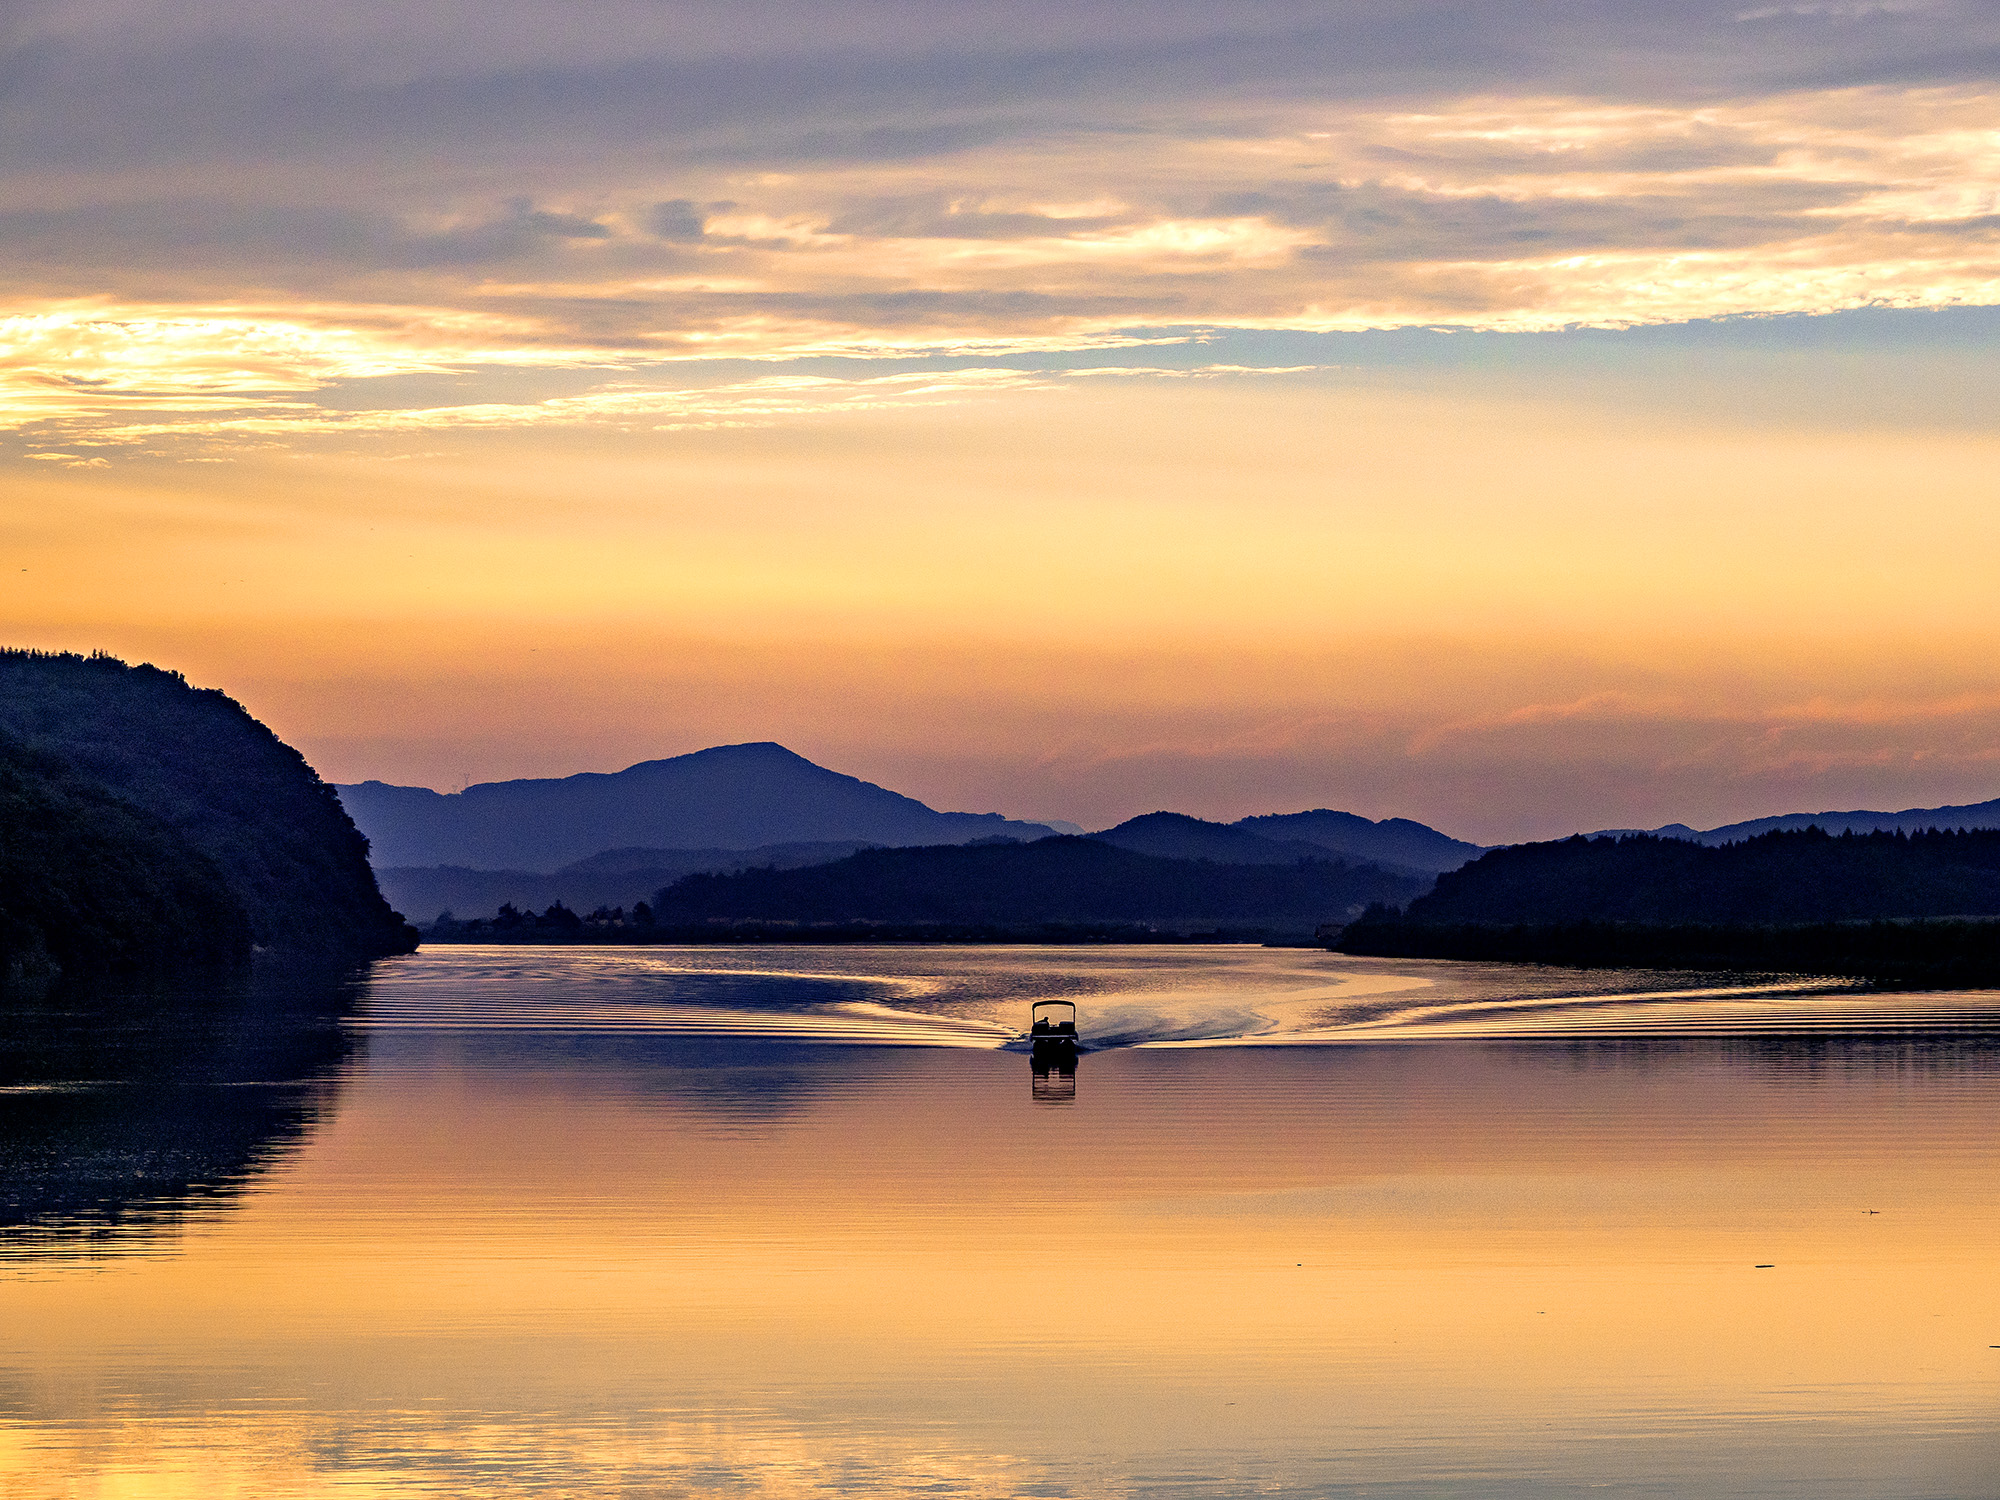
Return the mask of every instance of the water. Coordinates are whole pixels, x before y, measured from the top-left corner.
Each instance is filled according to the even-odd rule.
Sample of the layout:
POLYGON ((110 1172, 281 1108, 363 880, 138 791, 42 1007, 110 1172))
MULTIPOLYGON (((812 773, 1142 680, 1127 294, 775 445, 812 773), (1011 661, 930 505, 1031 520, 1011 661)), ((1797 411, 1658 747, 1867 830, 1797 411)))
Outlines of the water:
POLYGON ((222 995, 10 999, 0 1058, 0 1496, 1597 1496, 2000 1497, 2000 995, 1877 996, 1836 984, 1375 960, 1268 949, 603 949, 435 948, 350 979, 288 976, 222 995), (1035 998, 1075 1000, 1092 1051, 1039 1075, 1016 1035, 1035 998))

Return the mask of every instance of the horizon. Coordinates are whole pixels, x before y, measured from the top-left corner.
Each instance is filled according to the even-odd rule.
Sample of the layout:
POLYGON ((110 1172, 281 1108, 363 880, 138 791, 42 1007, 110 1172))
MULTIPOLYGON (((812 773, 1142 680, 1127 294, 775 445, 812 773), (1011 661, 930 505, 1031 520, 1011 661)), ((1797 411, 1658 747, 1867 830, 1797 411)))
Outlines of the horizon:
MULTIPOLYGON (((1069 823, 1080 827, 1086 835, 1108 831, 1134 819, 1160 814, 1195 817, 1227 826, 1256 816, 1285 815, 1317 811, 1332 811, 1366 817, 1376 823, 1397 820, 1411 821, 1454 838, 1463 837, 1452 830, 1406 813, 1369 814, 1323 805, 1293 808, 1269 808, 1225 818, 1206 818, 1181 808, 1159 807, 1128 813, 1100 825, 1057 814, 1033 815, 996 807, 969 806, 952 808, 917 799, 939 812, 965 812, 996 815, 1015 821, 1038 824, 1069 823)), ((615 776, 647 766, 716 750, 775 747, 824 769, 906 796, 911 795, 886 782, 818 762, 775 740, 753 740, 707 746, 677 755, 649 757, 611 771, 588 769, 541 777, 513 777, 498 781, 476 782, 454 788, 383 782, 377 777, 333 785, 362 785, 371 782, 412 790, 426 790, 442 796, 459 796, 477 787, 505 785, 515 781, 563 780, 578 776, 615 776)), ((1868 813, 1900 816, 1915 812, 1936 811, 2000 801, 2000 796, 1974 799, 1967 803, 1907 807, 1797 808, 1755 813, 1702 827, 1679 819, 1643 828, 1611 827, 1575 828, 1570 833, 1654 833, 1663 828, 1682 827, 1705 833, 1742 823, 1792 816, 1839 816, 1868 813)), ((1486 841, 1464 840, 1491 846, 1540 840, 1522 838, 1486 841)))

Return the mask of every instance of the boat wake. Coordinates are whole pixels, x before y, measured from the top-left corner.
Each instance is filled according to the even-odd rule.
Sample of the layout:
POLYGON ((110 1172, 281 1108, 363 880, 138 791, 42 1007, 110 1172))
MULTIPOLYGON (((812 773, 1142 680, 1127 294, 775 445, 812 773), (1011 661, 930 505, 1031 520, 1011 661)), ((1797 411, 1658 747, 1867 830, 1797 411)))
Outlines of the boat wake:
POLYGON ((1025 1019, 1032 1003, 1056 998, 1079 1006, 1079 1049, 1198 1047, 1933 1033, 2000 1030, 2000 992, 1883 993, 1839 979, 1678 974, 1664 971, 1576 971, 1514 965, 1358 959, 1309 950, 1243 948, 991 948, 539 949, 467 946, 435 949, 396 963, 395 980, 374 990, 361 1024, 387 1031, 653 1035, 927 1047, 1027 1050, 1025 1019))

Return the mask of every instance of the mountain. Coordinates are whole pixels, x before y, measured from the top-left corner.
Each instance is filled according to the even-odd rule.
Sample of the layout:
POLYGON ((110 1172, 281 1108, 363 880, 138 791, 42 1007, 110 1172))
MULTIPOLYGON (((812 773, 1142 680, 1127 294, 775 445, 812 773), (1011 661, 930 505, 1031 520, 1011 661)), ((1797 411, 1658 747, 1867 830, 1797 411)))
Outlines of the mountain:
POLYGON ((1457 868, 1484 852, 1481 846, 1458 840, 1420 823, 1399 817, 1376 822, 1350 813, 1319 809, 1297 813, 1255 816, 1241 819, 1231 826, 1268 839, 1312 843, 1352 860, 1367 861, 1435 874, 1457 868))
POLYGON ((781 843, 842 842, 895 846, 962 843, 996 834, 1038 839, 1052 830, 992 814, 939 812, 916 800, 816 765, 779 745, 767 742, 713 748, 673 758, 640 763, 620 772, 478 784, 452 794, 373 781, 337 787, 342 802, 369 840, 378 867, 465 866, 493 870, 552 870, 608 849, 634 847, 747 849, 781 843))
POLYGON ((1023 844, 1014 842, 866 850, 834 863, 787 871, 749 870, 733 875, 692 875, 658 892, 652 907, 661 924, 773 921, 808 923, 984 924, 999 927, 1108 923, 1149 924, 1180 930, 1229 926, 1302 933, 1358 913, 1368 902, 1408 900, 1423 888, 1420 881, 1330 859, 1296 864, 1223 864, 1139 854, 1093 838, 1058 836, 1023 844))
MULTIPOLYGON (((1740 841, 1775 831, 1796 831, 1815 826, 1830 834, 1906 831, 2000 829, 2000 798, 1982 803, 1892 812, 1859 810, 1842 812, 1798 813, 1744 821, 1706 830, 1696 830, 1681 822, 1646 831, 1654 836, 1714 845, 1740 841)), ((1616 837, 1640 830, 1606 830, 1591 837, 1616 837)))
POLYGON ((102 656, 0 651, 0 733, 9 740, 9 798, 0 835, 8 855, 6 903, 34 930, 52 958, 80 965, 191 957, 216 945, 196 932, 230 933, 219 946, 239 954, 251 945, 346 959, 409 951, 416 937, 382 898, 366 859, 366 845, 334 794, 300 755, 221 691, 193 689, 179 674, 102 656), (66 910, 56 898, 65 890, 74 897, 66 910))
POLYGON ((1181 814, 1162 811, 1134 818, 1113 828, 1089 835, 1092 839, 1138 853, 1177 859, 1206 860, 1223 864, 1256 865, 1289 865, 1304 859, 1326 861, 1330 852, 1325 846, 1312 842, 1266 838, 1237 826, 1209 822, 1181 814))
POLYGON ((599 907, 633 907, 661 887, 692 873, 727 873, 762 867, 787 869, 835 861, 872 845, 850 841, 769 845, 750 850, 629 848, 605 851, 552 872, 498 871, 451 866, 380 868, 376 873, 385 895, 399 909, 426 923, 445 911, 461 919, 489 916, 503 904, 540 911, 556 903, 585 914, 599 907))

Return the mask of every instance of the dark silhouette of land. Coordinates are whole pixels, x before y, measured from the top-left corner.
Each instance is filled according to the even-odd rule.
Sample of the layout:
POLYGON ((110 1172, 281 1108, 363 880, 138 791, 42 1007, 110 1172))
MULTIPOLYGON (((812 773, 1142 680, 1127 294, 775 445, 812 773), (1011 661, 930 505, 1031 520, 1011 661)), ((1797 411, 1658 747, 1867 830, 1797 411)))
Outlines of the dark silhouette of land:
POLYGON ((1184 814, 1162 811, 1139 817, 1087 837, 1133 851, 1168 858, 1208 860, 1219 864, 1278 865, 1333 858, 1354 863, 1366 863, 1428 878, 1432 871, 1335 852, 1320 842, 1266 835, 1237 824, 1229 825, 1200 820, 1184 814))
MULTIPOLYGON (((640 868, 600 863, 641 849, 658 852, 656 885, 676 874, 749 868, 758 863, 786 864, 797 846, 835 846, 828 860, 865 846, 902 847, 964 843, 1002 835, 1029 841, 1058 831, 1046 825, 985 814, 941 812, 888 789, 825 769, 776 744, 755 742, 638 764, 616 773, 477 784, 452 794, 373 781, 337 787, 344 804, 373 845, 375 863, 408 910, 424 913, 444 907, 486 909, 500 901, 632 901, 650 887, 593 884, 577 877, 640 868), (467 872, 494 875, 499 884, 475 889, 467 872), (561 876, 562 880, 533 886, 529 876, 561 876)), ((1268 863, 1323 856, 1428 874, 1460 865, 1481 849, 1406 819, 1371 820, 1324 810, 1243 819, 1231 826, 1161 812, 1133 819, 1097 836, 1141 852, 1236 863, 1268 863)))
POLYGON ((1898 988, 2000 988, 2000 921, 1935 921, 1797 924, 1651 924, 1596 922, 1531 924, 1412 924, 1371 914, 1346 929, 1333 944, 1335 951, 1357 955, 1534 963, 1586 968, 1646 968, 1851 976, 1898 988))
POLYGON ((38 969, 130 968, 155 963, 229 964, 250 947, 249 920, 214 863, 172 826, 75 775, 57 758, 27 749, 10 738, 0 738, 0 947, 14 976, 38 969))
POLYGON ((246 959, 253 946, 337 958, 358 958, 411 950, 416 935, 383 900, 367 861, 367 846, 329 788, 296 752, 220 691, 193 689, 177 674, 97 656, 0 651, 0 938, 8 972, 140 967, 246 959))
POLYGON ((2000 892, 2000 830, 1830 834, 1812 829, 1773 832, 1719 847, 1648 835, 1572 839, 1496 850, 1439 881, 1403 913, 1375 907, 1339 935, 1334 946, 1348 953, 1607 965, 1780 969, 1800 972, 1852 974, 1903 984, 1970 985, 2000 982, 2000 920, 2000 892))
POLYGON ((1095 839, 1057 836, 1032 842, 864 851, 828 865, 788 871, 754 870, 731 875, 693 875, 659 891, 652 904, 656 920, 665 923, 764 920, 1024 925, 1140 922, 1184 931, 1224 925, 1300 932, 1372 902, 1407 897, 1421 887, 1409 878, 1332 859, 1276 864, 1226 864, 1139 854, 1095 839))
POLYGON ((1809 922, 2000 914, 2000 831, 1844 834, 1810 831, 1770 833, 1722 847, 1643 835, 1519 845, 1491 851, 1471 865, 1439 877, 1434 889, 1410 906, 1409 919, 1424 922, 1621 921, 1654 923, 1809 922))
POLYGON ((1753 819, 1700 831, 1680 822, 1649 830, 1605 830, 1591 837, 1617 837, 1639 832, 1713 845, 1739 842, 1765 833, 1816 828, 1828 834, 1882 832, 1921 832, 1929 830, 1967 830, 2000 828, 2000 798, 1975 804, 1909 809, 1896 812, 1861 810, 1786 814, 1753 819))
POLYGON ((797 869, 690 875, 658 891, 643 913, 622 914, 616 923, 556 911, 525 924, 523 913, 453 930, 453 936, 605 936, 672 941, 811 933, 826 940, 860 937, 964 941, 1005 939, 1100 940, 1226 933, 1246 937, 1304 936, 1321 924, 1355 915, 1369 902, 1408 900, 1424 887, 1420 878, 1328 858, 1252 864, 1167 858, 1134 852, 1094 838, 1055 836, 1023 844, 1010 840, 963 845, 866 850, 832 863, 797 869))
MULTIPOLYGON (((582 912, 599 907, 630 907, 683 876, 698 873, 728 874, 756 868, 792 869, 830 862, 884 842, 852 840, 772 844, 750 849, 619 848, 607 850, 549 872, 480 869, 461 866, 379 866, 377 872, 383 891, 398 908, 429 921, 438 913, 476 914, 493 912, 503 903, 537 911, 557 903, 582 912)), ((1366 863, 1427 882, 1441 864, 1455 865, 1480 851, 1404 819, 1377 825, 1351 815, 1320 812, 1221 824, 1170 812, 1155 812, 1087 836, 1137 853, 1226 864, 1294 864, 1303 859, 1366 863), (1375 844, 1411 856, 1417 863, 1402 863, 1333 847, 1313 838, 1283 838, 1253 831, 1251 826, 1293 826, 1339 836, 1357 848, 1375 844)))

